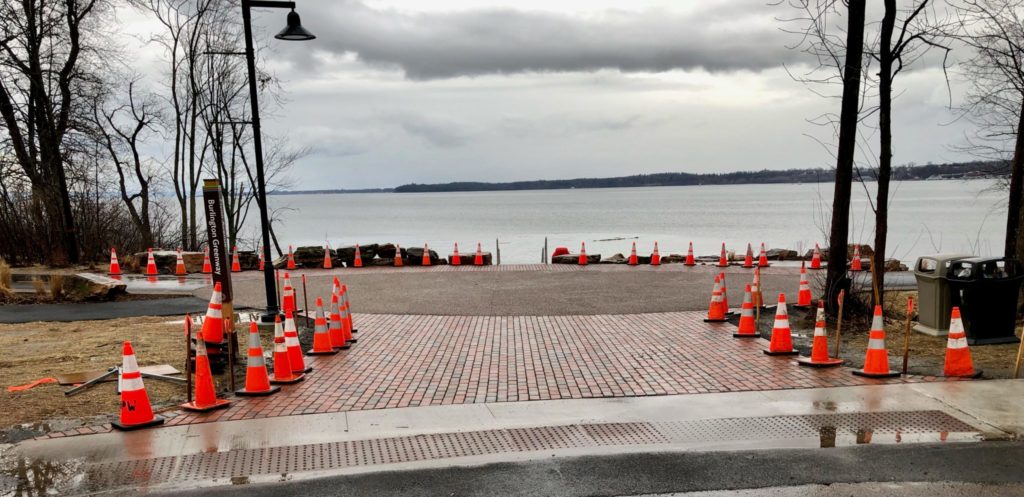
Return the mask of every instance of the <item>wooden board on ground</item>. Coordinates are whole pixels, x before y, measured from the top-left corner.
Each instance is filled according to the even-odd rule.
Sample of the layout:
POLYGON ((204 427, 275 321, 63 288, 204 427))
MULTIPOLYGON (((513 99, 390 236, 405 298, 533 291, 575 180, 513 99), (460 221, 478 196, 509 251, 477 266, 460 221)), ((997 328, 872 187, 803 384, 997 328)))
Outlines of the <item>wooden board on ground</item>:
MULTIPOLYGON (((79 372, 70 373, 56 376, 60 385, 74 385, 83 383, 99 377, 107 373, 107 370, 93 370, 95 371, 79 372)), ((180 371, 167 363, 162 365, 148 366, 138 368, 143 373, 165 375, 173 375, 180 374, 180 371)), ((103 381, 115 381, 118 377, 113 376, 103 381)))

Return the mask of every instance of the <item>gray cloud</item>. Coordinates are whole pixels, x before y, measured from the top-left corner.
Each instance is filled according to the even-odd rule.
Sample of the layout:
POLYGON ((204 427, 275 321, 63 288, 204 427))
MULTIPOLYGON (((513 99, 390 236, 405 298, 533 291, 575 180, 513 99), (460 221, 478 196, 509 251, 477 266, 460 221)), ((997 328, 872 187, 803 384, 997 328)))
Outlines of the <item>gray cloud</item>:
MULTIPOLYGON (((775 9, 744 0, 707 2, 694 12, 680 13, 656 8, 639 12, 609 11, 586 17, 547 12, 494 8, 447 12, 412 13, 372 8, 356 0, 344 0, 303 6, 304 24, 319 35, 315 49, 341 53, 354 53, 367 64, 402 68, 408 78, 417 80, 527 72, 560 72, 616 69, 626 72, 701 68, 714 72, 745 70, 757 71, 800 59, 800 54, 786 48, 786 37, 771 20, 775 9)), ((313 63, 308 46, 291 54, 301 61, 313 63)))

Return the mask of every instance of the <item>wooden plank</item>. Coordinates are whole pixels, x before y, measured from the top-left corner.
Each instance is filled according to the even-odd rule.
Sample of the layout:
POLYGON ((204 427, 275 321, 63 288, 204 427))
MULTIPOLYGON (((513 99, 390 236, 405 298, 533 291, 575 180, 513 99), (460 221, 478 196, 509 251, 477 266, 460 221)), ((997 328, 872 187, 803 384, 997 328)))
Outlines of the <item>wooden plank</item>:
MULTIPOLYGON (((107 372, 106 370, 93 370, 95 371, 77 372, 59 375, 58 374, 57 378, 59 385, 74 385, 83 383, 101 376, 107 372)), ((140 367, 140 371, 144 373, 166 375, 173 375, 180 374, 180 371, 168 364, 140 367)), ((116 376, 104 381, 116 381, 116 376)))

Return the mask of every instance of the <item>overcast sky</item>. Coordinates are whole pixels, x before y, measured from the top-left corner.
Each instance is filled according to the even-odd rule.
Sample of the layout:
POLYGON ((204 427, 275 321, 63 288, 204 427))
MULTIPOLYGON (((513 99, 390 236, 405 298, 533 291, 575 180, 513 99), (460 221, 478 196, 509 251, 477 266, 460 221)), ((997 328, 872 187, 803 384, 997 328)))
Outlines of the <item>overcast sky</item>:
MULTIPOLYGON (((287 104, 263 120, 265 133, 286 136, 293 145, 310 147, 313 152, 292 171, 293 189, 388 187, 411 182, 494 181, 612 176, 661 172, 711 172, 832 166, 831 152, 817 141, 833 142, 831 130, 807 122, 816 116, 838 110, 838 101, 819 97, 789 76, 783 66, 802 72, 812 60, 786 47, 798 41, 776 18, 792 14, 784 8, 767 6, 762 0, 545 0, 297 0, 304 26, 319 37, 307 43, 272 41, 267 65, 283 82, 287 104)), ((968 124, 954 121, 941 69, 934 65, 901 74, 895 86, 900 94, 894 105, 895 163, 964 160, 949 147, 962 141, 968 124)), ((285 24, 283 11, 267 11, 255 16, 267 39, 285 24)), ((156 48, 140 48, 140 60, 153 59, 156 48)), ((960 90, 954 80, 954 102, 960 90)))

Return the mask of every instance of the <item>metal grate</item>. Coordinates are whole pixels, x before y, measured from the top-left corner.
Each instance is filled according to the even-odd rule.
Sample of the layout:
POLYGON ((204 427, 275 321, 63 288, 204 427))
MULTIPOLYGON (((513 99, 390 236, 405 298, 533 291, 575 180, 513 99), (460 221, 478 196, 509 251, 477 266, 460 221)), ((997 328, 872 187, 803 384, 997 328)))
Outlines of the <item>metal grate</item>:
POLYGON ((417 435, 389 438, 202 453, 178 456, 95 464, 88 467, 89 480, 99 487, 151 484, 179 481, 220 481, 256 475, 280 475, 303 472, 505 453, 516 453, 607 446, 655 445, 659 444, 775 440, 814 438, 825 432, 851 436, 871 432, 875 434, 897 434, 978 433, 977 429, 940 411, 904 411, 879 413, 846 413, 655 422, 588 424, 417 435))

